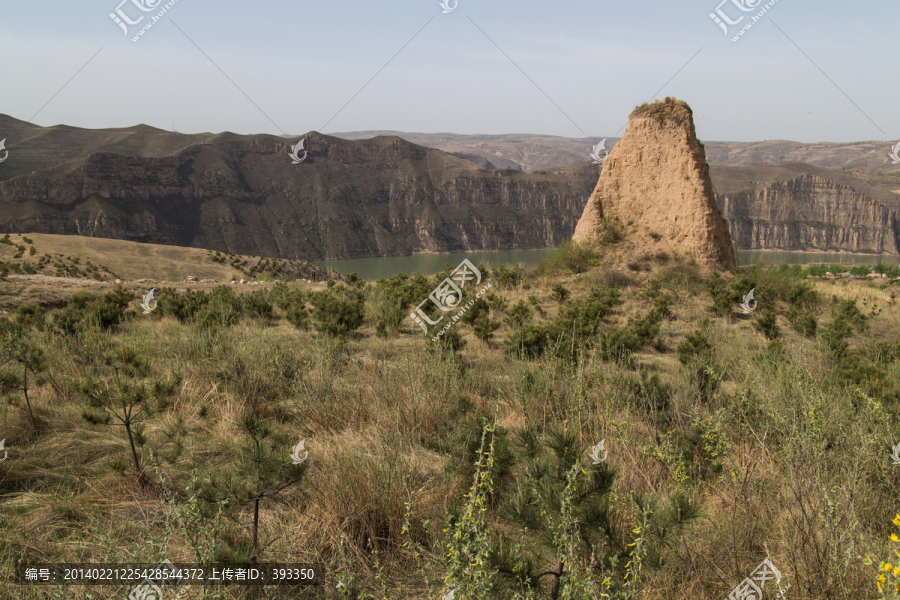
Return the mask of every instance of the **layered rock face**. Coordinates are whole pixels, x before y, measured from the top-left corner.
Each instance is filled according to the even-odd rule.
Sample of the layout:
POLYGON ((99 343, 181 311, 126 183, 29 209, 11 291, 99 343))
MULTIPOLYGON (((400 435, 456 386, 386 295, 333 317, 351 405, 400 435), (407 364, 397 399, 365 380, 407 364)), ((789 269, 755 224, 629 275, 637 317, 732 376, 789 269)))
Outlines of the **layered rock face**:
POLYGON ((578 223, 573 239, 579 242, 589 242, 597 239, 606 227, 622 227, 628 244, 641 249, 661 248, 692 256, 707 265, 728 268, 736 264, 728 227, 717 208, 703 146, 697 140, 691 111, 687 104, 668 98, 664 101, 636 108, 629 117, 629 123, 623 137, 615 146, 603 163, 603 171, 578 223))
POLYGON ((718 207, 727 220, 732 238, 738 248, 756 250, 817 251, 900 254, 900 195, 873 186, 858 178, 803 163, 783 163, 779 165, 757 165, 750 167, 712 167, 718 207))
POLYGON ((583 208, 585 192, 597 177, 597 168, 586 162, 561 174, 524 173, 510 169, 484 170, 467 160, 389 136, 354 142, 310 132, 306 137, 307 159, 294 166, 287 154, 292 143, 274 136, 236 136, 232 134, 170 141, 171 150, 157 151, 175 133, 138 131, 130 136, 127 154, 112 144, 109 149, 89 151, 48 168, 37 160, 37 147, 55 131, 22 143, 3 167, 29 173, 0 181, 0 231, 79 235, 211 249, 236 253, 311 260, 406 255, 417 252, 535 249, 556 246, 569 237, 583 208), (134 148, 147 148, 145 155, 133 155, 134 148), (34 166, 17 163, 31 157, 34 166))

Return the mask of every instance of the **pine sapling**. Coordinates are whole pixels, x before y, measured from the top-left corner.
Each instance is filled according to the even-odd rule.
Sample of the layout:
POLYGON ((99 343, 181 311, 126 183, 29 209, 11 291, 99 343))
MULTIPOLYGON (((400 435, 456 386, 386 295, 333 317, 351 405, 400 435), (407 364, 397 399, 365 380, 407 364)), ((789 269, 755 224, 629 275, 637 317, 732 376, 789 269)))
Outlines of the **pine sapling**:
POLYGON ((289 437, 266 422, 251 409, 246 409, 237 420, 238 435, 230 449, 232 460, 225 468, 211 470, 204 491, 204 500, 215 502, 225 501, 225 507, 236 511, 246 504, 253 505, 252 547, 256 554, 259 550, 259 517, 261 501, 272 498, 285 490, 301 483, 307 470, 306 455, 299 457, 296 447, 292 456, 289 437))
POLYGON ((30 400, 29 392, 34 386, 36 377, 46 370, 46 363, 43 352, 40 348, 21 340, 21 344, 13 355, 13 362, 18 363, 18 367, 0 372, 0 385, 4 388, 23 392, 24 397, 33 429, 37 429, 37 421, 30 400))
MULTIPOLYGON (((147 441, 144 432, 146 421, 155 414, 167 408, 180 382, 179 378, 150 381, 151 368, 133 349, 126 348, 105 354, 104 362, 112 371, 112 377, 86 377, 74 383, 75 393, 83 399, 82 417, 89 422, 97 424, 116 424, 124 426, 129 443, 136 474, 142 477, 144 469, 136 448, 145 446, 147 441)), ((168 433, 163 443, 177 437, 177 430, 168 433)))

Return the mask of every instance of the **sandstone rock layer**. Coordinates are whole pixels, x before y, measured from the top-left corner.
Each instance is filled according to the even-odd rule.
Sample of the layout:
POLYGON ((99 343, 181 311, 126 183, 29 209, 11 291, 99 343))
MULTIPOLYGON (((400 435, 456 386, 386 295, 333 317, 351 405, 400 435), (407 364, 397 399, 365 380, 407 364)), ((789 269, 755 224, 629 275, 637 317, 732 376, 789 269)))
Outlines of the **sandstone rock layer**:
POLYGON ((668 98, 664 101, 638 107, 631 113, 625 135, 615 146, 603 163, 602 173, 577 225, 573 239, 578 242, 596 241, 609 227, 620 228, 628 245, 641 250, 664 249, 691 256, 709 266, 731 268, 736 264, 728 226, 717 208, 704 149, 696 136, 691 110, 687 104, 668 98))

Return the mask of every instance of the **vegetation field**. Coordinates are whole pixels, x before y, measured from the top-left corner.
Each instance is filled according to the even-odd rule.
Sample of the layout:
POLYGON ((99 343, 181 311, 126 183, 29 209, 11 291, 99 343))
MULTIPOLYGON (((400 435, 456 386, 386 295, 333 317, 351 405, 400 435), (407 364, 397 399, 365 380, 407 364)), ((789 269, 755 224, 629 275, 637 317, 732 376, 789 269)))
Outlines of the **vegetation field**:
POLYGON ((277 279, 280 274, 302 279, 324 278, 328 271, 306 261, 249 256, 218 252, 205 249, 142 243, 111 239, 71 235, 33 234, 3 234, 0 238, 0 269, 19 274, 42 274, 50 276, 64 276, 67 268, 70 277, 100 281, 152 279, 156 280, 183 281, 190 276, 199 280, 214 279, 226 284, 233 279, 258 277, 267 280, 277 279))
MULTIPOLYGON (((464 286, 465 312, 441 313, 428 300, 422 308, 435 325, 426 337, 409 315, 452 273, 453 265, 433 277, 402 275, 369 283, 352 276, 314 288, 299 282, 160 291, 153 311, 145 315, 136 296, 108 281, 74 291, 62 306, 19 295, 17 283, 0 279, 0 294, 10 314, 0 318, 0 434, 7 457, 0 465, 0 565, 8 577, 24 563, 188 563, 243 562, 315 564, 322 585, 302 591, 290 587, 195 586, 165 591, 164 598, 389 598, 720 599, 739 589, 766 558, 781 576, 761 583, 764 598, 843 599, 900 598, 900 466, 890 457, 900 443, 900 313, 889 268, 878 278, 760 265, 722 276, 665 253, 614 263, 601 250, 565 245, 538 267, 481 267, 481 281, 464 286)), ((58 587, 17 584, 0 580, 1 598, 128 598, 135 586, 58 587)), ((125 262, 90 258, 124 278, 125 262)))

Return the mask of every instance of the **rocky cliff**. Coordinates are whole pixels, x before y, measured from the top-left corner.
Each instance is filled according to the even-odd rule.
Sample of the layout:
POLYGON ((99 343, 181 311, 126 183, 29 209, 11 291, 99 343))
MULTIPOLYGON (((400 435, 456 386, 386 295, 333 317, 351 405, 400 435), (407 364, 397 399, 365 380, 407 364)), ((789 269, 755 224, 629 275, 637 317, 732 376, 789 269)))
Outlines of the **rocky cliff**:
POLYGON ((635 247, 645 250, 657 247, 692 256, 709 265, 730 268, 736 264, 727 225, 717 209, 703 147, 697 140, 691 111, 687 104, 667 97, 665 101, 639 107, 630 114, 627 130, 603 163, 603 171, 578 223, 573 239, 579 242, 591 242, 599 237, 605 227, 624 227, 624 238, 635 247))
POLYGON ((128 131, 106 130, 87 143, 72 141, 72 128, 31 128, 28 132, 6 144, 11 156, 0 168, 0 231, 83 235, 287 258, 315 259, 402 255, 417 252, 448 252, 472 249, 501 250, 555 247, 571 235, 584 204, 585 191, 596 178, 598 167, 585 163, 561 173, 524 173, 511 169, 486 170, 465 159, 389 136, 353 142, 312 132, 305 136, 306 160, 294 166, 287 154, 294 142, 268 135, 240 136, 232 134, 185 136, 144 127, 128 131))
MULTIPOLYGON (((0 115, 0 139, 6 138, 7 160, 0 164, 0 232, 71 234, 310 260, 489 249, 550 248, 571 237, 589 197, 598 184, 598 171, 615 163, 619 143, 601 167, 586 161, 560 172, 521 173, 510 169, 497 169, 475 156, 455 156, 388 136, 352 141, 311 133, 306 136, 307 159, 295 166, 286 154, 295 141, 268 135, 243 136, 230 133, 185 135, 143 126, 124 129, 87 130, 64 126, 40 127, 0 115)), ((824 250, 900 253, 900 196, 864 180, 844 172, 800 163, 709 167, 716 199, 737 249, 824 250)), ((627 167, 641 163, 653 168, 700 155, 684 134, 636 154, 629 151, 627 167)), ((660 189, 682 190, 688 176, 699 182, 701 167, 685 167, 685 174, 654 183, 660 189)), ((653 214, 651 206, 637 206, 643 219, 653 214)), ((630 195, 647 199, 639 186, 630 195)))
POLYGON ((798 162, 775 165, 756 165, 748 167, 711 167, 718 208, 728 222, 731 236, 738 248, 758 250, 802 250, 900 254, 900 196, 849 175, 798 162))

